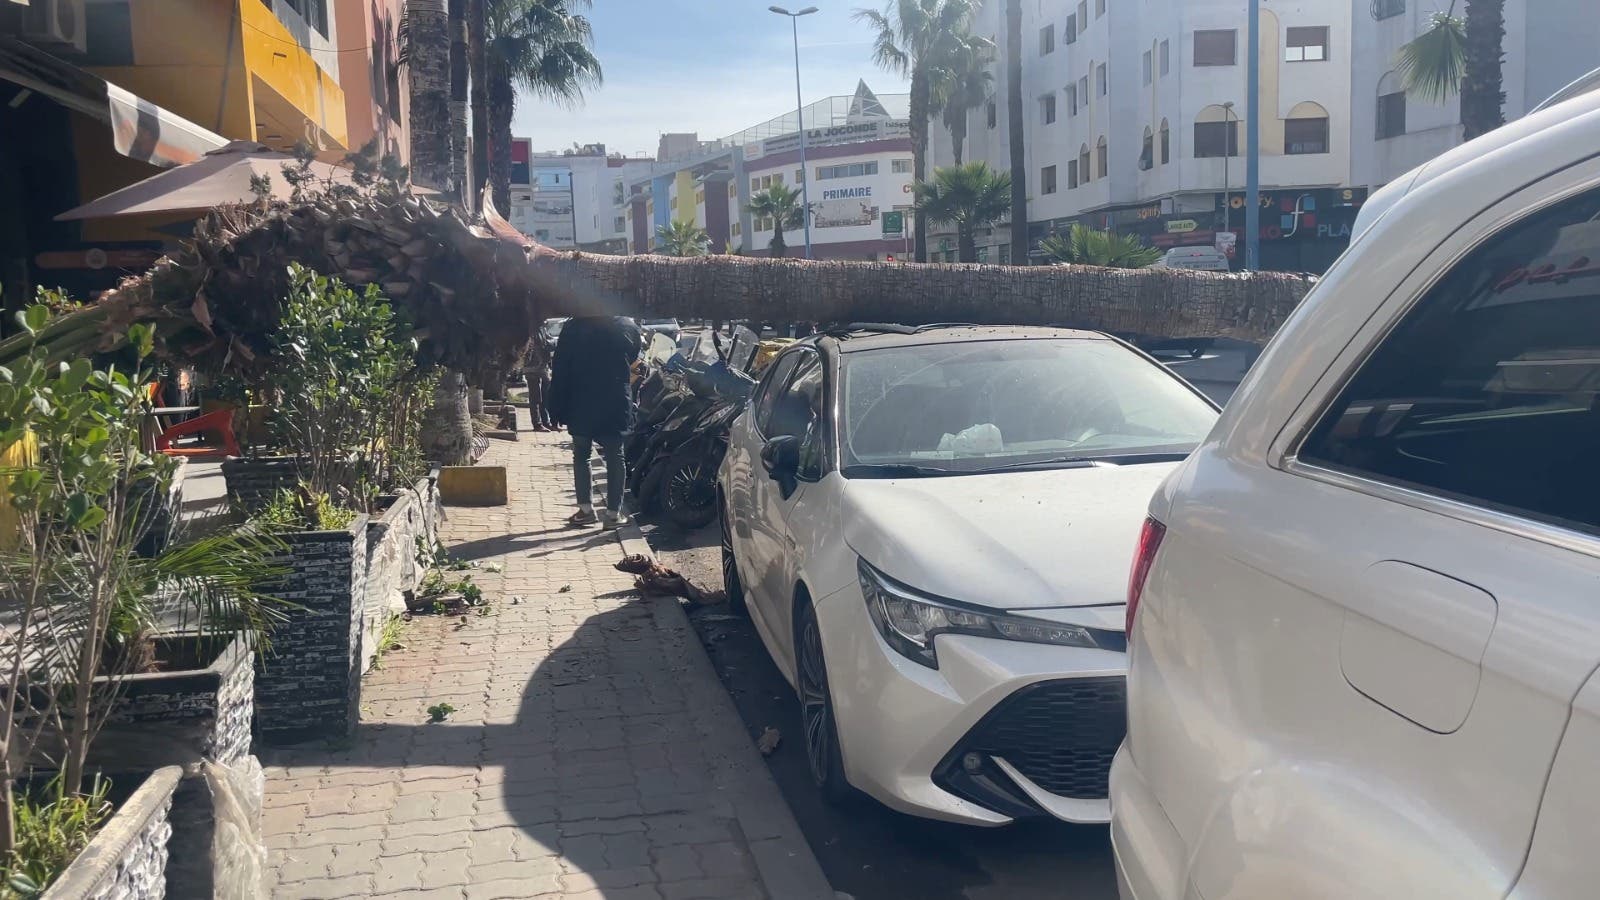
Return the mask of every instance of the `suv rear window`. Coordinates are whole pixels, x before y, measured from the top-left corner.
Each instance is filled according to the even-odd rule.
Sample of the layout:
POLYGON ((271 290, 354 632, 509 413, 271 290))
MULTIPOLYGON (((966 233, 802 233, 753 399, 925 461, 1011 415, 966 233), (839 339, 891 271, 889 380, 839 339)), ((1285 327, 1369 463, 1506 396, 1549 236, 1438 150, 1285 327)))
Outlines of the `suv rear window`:
POLYGON ((1600 534, 1600 190, 1539 212, 1495 236, 1447 275, 1379 346, 1313 432, 1300 453, 1302 459, 1600 534))

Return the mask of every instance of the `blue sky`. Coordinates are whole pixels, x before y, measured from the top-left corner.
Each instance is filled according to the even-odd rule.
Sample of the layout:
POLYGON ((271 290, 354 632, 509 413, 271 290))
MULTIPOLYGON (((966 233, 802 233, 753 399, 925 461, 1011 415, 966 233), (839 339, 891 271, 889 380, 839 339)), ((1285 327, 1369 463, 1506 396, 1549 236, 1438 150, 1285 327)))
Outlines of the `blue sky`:
MULTIPOLYGON (((691 130, 706 140, 722 137, 794 108, 793 46, 788 20, 767 10, 773 0, 595 0, 589 14, 594 24, 596 51, 604 67, 605 83, 579 107, 568 109, 522 97, 513 126, 515 135, 530 137, 536 150, 563 149, 575 143, 604 142, 610 151, 655 153, 659 133, 691 130)), ((832 94, 851 94, 862 77, 876 92, 887 94, 907 91, 904 81, 877 68, 870 59, 871 30, 851 20, 852 10, 878 0, 822 1, 818 13, 799 19, 803 94, 807 103, 832 94)), ((797 11, 808 3, 779 3, 797 11)))

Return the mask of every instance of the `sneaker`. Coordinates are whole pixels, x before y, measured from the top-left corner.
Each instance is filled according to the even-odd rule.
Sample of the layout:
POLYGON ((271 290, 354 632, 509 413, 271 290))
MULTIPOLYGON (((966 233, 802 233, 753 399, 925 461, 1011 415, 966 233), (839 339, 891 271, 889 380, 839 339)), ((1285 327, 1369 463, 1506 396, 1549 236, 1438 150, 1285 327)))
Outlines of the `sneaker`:
POLYGON ((621 525, 626 523, 626 518, 615 511, 607 509, 603 509, 599 511, 599 520, 603 530, 610 530, 618 528, 621 525))

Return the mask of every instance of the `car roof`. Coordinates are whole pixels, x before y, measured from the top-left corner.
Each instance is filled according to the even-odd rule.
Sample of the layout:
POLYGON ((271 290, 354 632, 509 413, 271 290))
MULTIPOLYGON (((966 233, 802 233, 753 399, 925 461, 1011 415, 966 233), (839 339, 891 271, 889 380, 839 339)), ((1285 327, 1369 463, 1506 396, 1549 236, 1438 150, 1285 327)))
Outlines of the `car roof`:
POLYGON ((883 348, 948 343, 1052 339, 1113 340, 1105 334, 1086 330, 1041 326, 995 325, 945 325, 917 327, 882 325, 878 326, 850 326, 846 329, 826 332, 819 336, 819 341, 826 341, 841 353, 850 353, 883 348))

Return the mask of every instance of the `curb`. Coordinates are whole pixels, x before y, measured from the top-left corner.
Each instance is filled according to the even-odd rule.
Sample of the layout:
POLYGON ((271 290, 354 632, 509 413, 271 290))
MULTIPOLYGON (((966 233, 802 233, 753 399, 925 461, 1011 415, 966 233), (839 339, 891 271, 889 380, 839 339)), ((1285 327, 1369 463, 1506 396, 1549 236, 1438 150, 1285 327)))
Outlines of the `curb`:
MULTIPOLYGON (((663 634, 675 638, 666 642, 677 648, 686 675, 685 686, 692 695, 691 712, 707 749, 726 764, 716 775, 720 788, 731 796, 735 816, 749 847, 755 867, 770 900, 833 900, 836 896, 774 779, 746 734, 743 723, 677 597, 656 600, 653 611, 663 634)), ((620 526, 617 533, 624 553, 655 557, 636 524, 620 526)))

